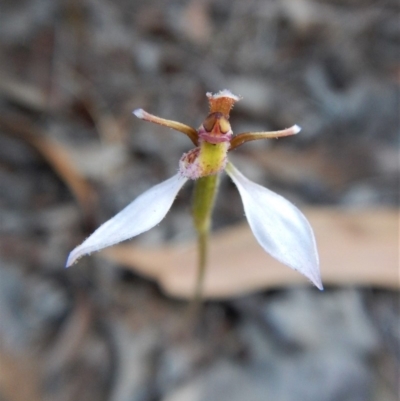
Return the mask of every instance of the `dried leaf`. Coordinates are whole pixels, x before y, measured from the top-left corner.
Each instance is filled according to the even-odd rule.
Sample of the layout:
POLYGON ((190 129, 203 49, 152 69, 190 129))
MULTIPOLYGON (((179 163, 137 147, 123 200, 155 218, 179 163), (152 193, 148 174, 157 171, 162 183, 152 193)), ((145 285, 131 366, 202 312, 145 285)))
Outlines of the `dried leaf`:
MULTIPOLYGON (((394 210, 380 210, 346 211, 338 209, 310 209, 305 213, 314 229, 317 240, 321 262, 321 272, 324 285, 364 285, 388 288, 399 288, 398 271, 398 212, 394 210)), ((209 299, 225 298, 263 289, 295 285, 308 285, 305 278, 268 256, 257 243, 246 223, 236 227, 227 229, 213 235, 210 245, 209 263, 206 274, 204 296, 209 299)), ((193 293, 196 274, 196 244, 190 244, 152 249, 147 249, 128 244, 109 248, 100 254, 113 261, 159 282, 162 288, 170 295, 189 299, 193 293)))

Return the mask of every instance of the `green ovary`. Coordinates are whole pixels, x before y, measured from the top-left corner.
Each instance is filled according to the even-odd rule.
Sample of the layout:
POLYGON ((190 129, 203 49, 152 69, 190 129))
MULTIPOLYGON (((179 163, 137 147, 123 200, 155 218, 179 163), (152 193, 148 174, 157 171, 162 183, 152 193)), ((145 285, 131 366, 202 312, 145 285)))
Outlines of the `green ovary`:
POLYGON ((196 180, 202 177, 216 174, 225 168, 227 160, 226 155, 230 145, 229 142, 224 142, 216 144, 211 144, 207 142, 201 142, 199 147, 193 149, 183 155, 179 163, 179 170, 182 174, 184 176, 190 179, 196 180))
POLYGON ((196 162, 198 165, 200 172, 200 176, 206 176, 218 173, 225 168, 227 157, 226 157, 229 146, 229 142, 224 142, 217 144, 211 144, 207 142, 202 142, 200 145, 200 151, 196 162))

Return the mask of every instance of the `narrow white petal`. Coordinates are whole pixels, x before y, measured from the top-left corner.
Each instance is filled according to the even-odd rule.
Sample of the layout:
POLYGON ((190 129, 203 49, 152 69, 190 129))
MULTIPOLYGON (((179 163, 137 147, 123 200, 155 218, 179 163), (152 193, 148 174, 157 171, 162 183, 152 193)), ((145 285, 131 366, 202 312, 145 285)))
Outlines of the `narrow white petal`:
POLYGON ((80 245, 71 252, 68 258, 66 266, 69 267, 78 259, 82 256, 115 244, 138 235, 150 229, 162 221, 169 210, 177 194, 187 180, 179 173, 171 178, 151 188, 142 194, 116 215, 102 225, 80 245))
POLYGON ((315 284, 319 289, 323 289, 320 276, 318 252, 312 228, 303 214, 292 204, 281 196, 251 181, 242 175, 232 164, 228 163, 226 170, 229 175, 239 190, 248 222, 256 238, 265 251, 282 263, 303 274, 315 284))

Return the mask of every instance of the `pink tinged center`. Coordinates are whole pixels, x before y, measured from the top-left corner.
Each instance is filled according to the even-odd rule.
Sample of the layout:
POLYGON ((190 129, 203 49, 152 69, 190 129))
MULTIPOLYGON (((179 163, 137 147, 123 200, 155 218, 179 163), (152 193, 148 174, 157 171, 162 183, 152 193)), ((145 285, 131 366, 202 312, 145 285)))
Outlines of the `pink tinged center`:
POLYGON ((225 142, 229 142, 232 137, 232 132, 230 124, 226 116, 219 112, 210 113, 198 130, 198 134, 199 138, 207 142, 214 144, 225 142))
POLYGON ((199 146, 184 154, 181 159, 179 165, 179 170, 183 176, 194 180, 203 177, 216 174, 225 169, 227 161, 227 154, 232 136, 232 132, 229 120, 229 114, 230 110, 237 98, 227 92, 223 92, 216 95, 208 95, 210 104, 210 113, 197 131, 199 146))
POLYGON ((225 169, 227 161, 227 153, 230 143, 228 142, 222 142, 217 144, 213 144, 202 140, 200 140, 200 146, 191 150, 183 155, 179 163, 179 171, 184 177, 192 179, 198 179, 198 178, 216 174, 225 169))

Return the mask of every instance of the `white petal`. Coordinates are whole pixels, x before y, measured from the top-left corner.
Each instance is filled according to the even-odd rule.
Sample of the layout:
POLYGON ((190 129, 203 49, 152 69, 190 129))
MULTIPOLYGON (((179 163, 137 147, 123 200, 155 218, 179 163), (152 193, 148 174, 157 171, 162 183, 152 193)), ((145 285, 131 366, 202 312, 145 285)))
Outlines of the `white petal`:
POLYGON ((229 162, 226 170, 240 192, 246 216, 254 235, 264 250, 281 262, 303 274, 315 284, 319 289, 323 289, 319 270, 319 260, 314 235, 311 227, 304 215, 292 204, 281 196, 247 179, 229 162))
POLYGON ((150 229, 159 223, 165 216, 169 210, 177 194, 187 180, 179 173, 171 178, 151 188, 141 195, 116 215, 102 225, 80 245, 71 252, 68 258, 66 266, 71 266, 76 260, 82 256, 115 244, 138 235, 150 229))

